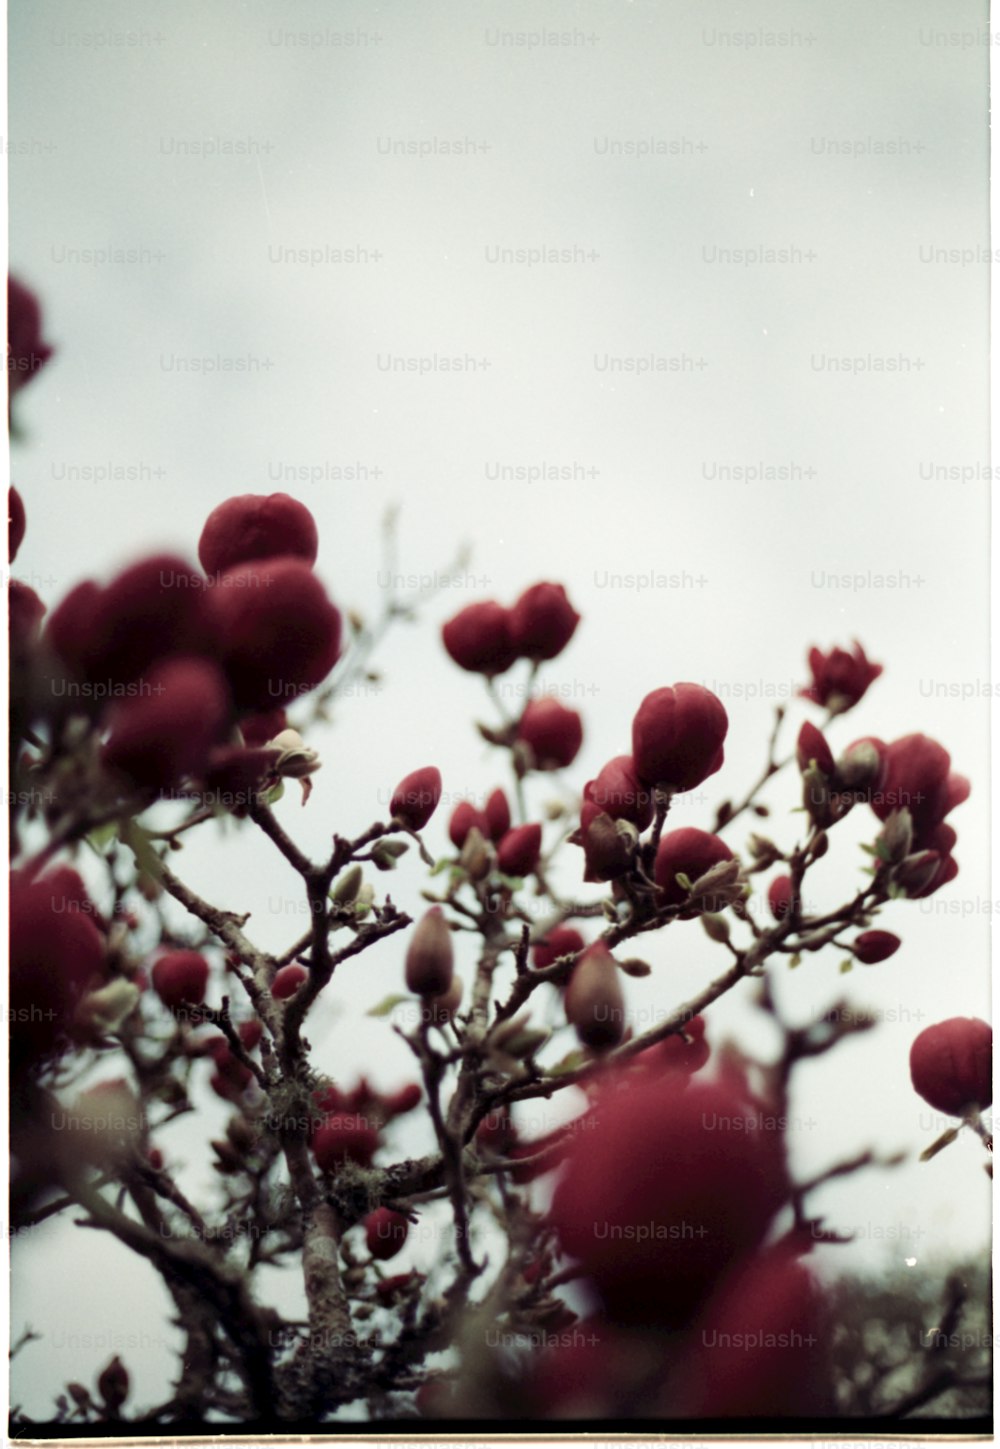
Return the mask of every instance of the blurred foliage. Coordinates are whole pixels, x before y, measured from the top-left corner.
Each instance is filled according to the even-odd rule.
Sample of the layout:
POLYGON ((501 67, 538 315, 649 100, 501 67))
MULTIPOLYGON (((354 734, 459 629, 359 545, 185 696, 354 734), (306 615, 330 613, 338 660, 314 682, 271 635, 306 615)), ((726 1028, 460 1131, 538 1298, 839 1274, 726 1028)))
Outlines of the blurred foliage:
POLYGON ((992 1334, 991 1272, 988 1258, 950 1265, 932 1261, 910 1268, 900 1265, 877 1277, 846 1276, 832 1285, 829 1292, 832 1356, 837 1412, 846 1416, 889 1416, 969 1418, 991 1412, 992 1334))

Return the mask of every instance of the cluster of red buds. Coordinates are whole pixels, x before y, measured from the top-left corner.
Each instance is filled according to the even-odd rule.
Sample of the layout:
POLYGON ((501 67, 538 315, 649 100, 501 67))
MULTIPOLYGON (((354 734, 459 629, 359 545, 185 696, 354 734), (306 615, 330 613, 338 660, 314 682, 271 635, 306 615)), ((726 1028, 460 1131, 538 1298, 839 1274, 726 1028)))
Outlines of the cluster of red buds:
POLYGON ((318 1089, 313 1094, 315 1121, 310 1138, 310 1146, 317 1165, 322 1172, 336 1174, 347 1161, 363 1167, 370 1166, 380 1143, 380 1135, 387 1124, 397 1117, 413 1110, 420 1104, 423 1094, 418 1084, 410 1083, 391 1093, 379 1093, 363 1076, 353 1089, 345 1091, 331 1084, 318 1089))
MULTIPOLYGON (((24 586, 11 618, 20 696, 27 702, 26 725, 39 718, 57 730, 79 715, 89 724, 108 790, 150 798, 180 790, 202 794, 242 812, 248 802, 286 775, 305 779, 317 766, 317 758, 287 726, 282 702, 302 695, 326 679, 340 655, 341 618, 313 571, 318 535, 310 510, 286 494, 233 497, 212 511, 198 547, 204 574, 178 555, 151 555, 130 566, 103 584, 85 579, 55 606, 42 632, 43 604, 24 586)), ((23 508, 11 499, 12 547, 23 533, 23 508)))

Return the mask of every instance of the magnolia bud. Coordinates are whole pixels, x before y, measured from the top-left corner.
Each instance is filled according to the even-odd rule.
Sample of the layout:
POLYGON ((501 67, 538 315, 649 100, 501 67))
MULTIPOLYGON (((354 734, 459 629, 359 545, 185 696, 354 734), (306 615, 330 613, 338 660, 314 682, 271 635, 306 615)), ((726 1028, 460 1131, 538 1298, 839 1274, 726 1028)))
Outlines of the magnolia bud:
POLYGON ((378 841, 372 846, 371 855, 372 861, 378 870, 386 871, 395 869, 396 860, 406 853, 409 847, 406 842, 383 839, 378 841))
POLYGON ((409 1230, 409 1222, 402 1214, 386 1207, 381 1207, 364 1219, 367 1247, 372 1257, 382 1261, 390 1259, 398 1253, 405 1244, 409 1230))
POLYGON ((836 776, 846 790, 857 791, 865 791, 876 783, 882 767, 882 762, 878 750, 869 740, 861 740, 849 747, 836 763, 836 776))
POLYGON ((302 778, 320 769, 319 753, 306 745, 301 736, 296 730, 288 728, 281 731, 269 743, 270 747, 277 748, 280 752, 274 764, 274 773, 284 777, 295 778, 302 778))
POLYGON ((908 808, 904 807, 891 813, 876 840, 875 848, 878 858, 891 865, 900 864, 910 853, 913 841, 913 830, 912 817, 908 808))
POLYGON ((780 859, 782 854, 776 844, 769 839, 758 834, 750 834, 748 845, 749 850, 755 861, 765 867, 780 859))
POLYGON ((695 880, 691 887, 690 895, 693 902, 708 898, 721 907, 739 898, 742 893, 741 870, 739 862, 733 859, 719 861, 695 880))
POLYGON ((590 882, 612 880, 629 870, 638 837, 636 827, 624 819, 615 820, 592 801, 585 800, 582 807, 579 836, 573 838, 583 846, 585 859, 585 880, 590 882))
POLYGON ((497 862, 499 870, 507 876, 522 877, 531 873, 537 867, 541 846, 542 830, 540 824, 528 824, 510 829, 500 842, 497 849, 497 862))
POLYGON ((835 769, 833 756, 829 745, 822 733, 810 722, 806 721, 802 725, 798 736, 796 754, 800 770, 804 773, 812 762, 825 777, 832 777, 835 769))
POLYGON ((363 877, 362 867, 358 864, 354 864, 339 877, 331 892, 331 898, 337 905, 348 905, 355 900, 362 883, 363 877))
POLYGON ((487 818, 469 801, 465 800, 458 803, 452 813, 449 823, 449 837, 457 849, 461 850, 471 830, 477 827, 484 835, 488 829, 487 818))
POLYGON ((286 1000, 295 994, 308 978, 309 973, 305 967, 297 963, 292 963, 279 969, 271 984, 271 993, 273 998, 277 1000, 286 1000))
POLYGON ((98 1377, 97 1386, 106 1407, 111 1414, 116 1416, 128 1396, 130 1384, 129 1375, 120 1357, 116 1355, 98 1377))
POLYGON ((937 851, 927 850, 908 855, 893 871, 891 880, 910 897, 916 897, 933 881, 941 865, 941 856, 937 851))
POLYGON ((620 1042, 624 1034, 625 1002, 619 979, 617 962, 605 943, 599 940, 593 943, 582 952, 574 968, 565 992, 564 1001, 567 1020, 574 1026, 581 1041, 596 1050, 604 1050, 620 1042))
POLYGON ((152 982, 154 989, 165 1005, 176 1010, 186 1005, 200 1005, 204 1000, 209 977, 209 965, 202 955, 193 951, 173 951, 162 955, 156 962, 152 971, 152 982))
POLYGON ((497 842, 511 829, 511 820, 510 807, 505 793, 501 788, 497 788, 491 794, 485 804, 484 812, 488 833, 492 841, 497 842))
POLYGON ((853 943, 853 951, 856 958, 864 964, 871 965, 887 959, 896 952, 902 943, 899 937, 892 933, 881 930, 869 930, 858 936, 853 943))
POLYGON ((430 820, 440 800, 442 785, 441 772, 436 767, 428 766, 417 770, 406 776, 396 788, 391 799, 390 808, 391 815, 413 831, 422 830, 430 820))
POLYGON ((315 562, 318 551, 318 532, 312 513, 300 502, 283 492, 269 495, 240 495, 229 498, 215 508, 206 521, 198 545, 199 560, 208 575, 223 573, 239 564, 287 556, 298 556, 311 566, 315 562))
POLYGON ((454 960, 451 934, 441 908, 436 906, 429 910, 415 928, 407 950, 405 969, 407 987, 415 993, 427 997, 440 996, 447 992, 453 981, 454 960))
POLYGON ((978 1018, 953 1018, 924 1029, 914 1040, 910 1055, 911 1079, 915 1089, 934 1109, 951 1115, 960 1115, 970 1107, 985 1109, 992 1104, 992 1028, 978 1018))
POLYGON ((651 975, 652 969, 648 963, 638 958, 629 958, 618 963, 621 970, 627 975, 634 978, 644 978, 651 975))
POLYGON ((468 832, 459 857, 459 864, 472 881, 479 881, 489 874, 491 863, 491 856, 483 835, 477 826, 473 826, 468 832))
POLYGON ((463 984, 461 978, 454 976, 449 987, 443 994, 423 999, 425 1018, 433 1025, 442 1026, 452 1020, 461 1002, 463 993, 463 984))
POLYGON ((98 990, 90 993, 82 999, 77 1009, 76 1020, 82 1028, 99 1034, 115 1033, 137 1005, 141 994, 139 988, 133 983, 119 977, 98 990))
POLYGON ((731 932, 730 925, 727 919, 719 914, 709 912, 703 914, 700 918, 702 926, 709 938, 718 943, 724 943, 729 941, 731 932))
POLYGON ((364 883, 359 889, 354 904, 354 911, 357 918, 362 919, 368 914, 373 905, 375 896, 374 887, 369 883, 364 883))

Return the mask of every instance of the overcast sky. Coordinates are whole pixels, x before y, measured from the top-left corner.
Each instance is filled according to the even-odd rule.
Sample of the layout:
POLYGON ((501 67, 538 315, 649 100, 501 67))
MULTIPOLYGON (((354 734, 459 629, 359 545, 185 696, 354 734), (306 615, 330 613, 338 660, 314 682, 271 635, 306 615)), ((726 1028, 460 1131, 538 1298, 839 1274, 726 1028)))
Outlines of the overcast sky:
MULTIPOLYGON (((974 791, 957 815, 959 879, 928 902, 894 902, 878 921, 905 939, 892 960, 844 979, 834 950, 781 977, 780 998, 798 1021, 849 992, 884 1018, 878 1029, 803 1074, 793 1152, 803 1174, 867 1145, 916 1153, 941 1129, 909 1087, 907 1055, 916 1031, 949 1015, 989 1015, 988 718, 988 170, 986 5, 965 0, 618 0, 614 3, 370 3, 33 0, 10 12, 11 269, 40 293, 55 359, 17 402, 26 438, 12 456, 29 523, 17 570, 52 604, 77 581, 164 546, 193 556, 206 513, 232 493, 291 491, 315 512, 321 535, 318 571, 338 603, 374 617, 387 592, 377 524, 389 504, 401 506, 398 572, 444 585, 417 628, 399 626, 378 657, 384 681, 338 708, 335 728, 310 737, 325 762, 305 811, 291 790, 278 811, 306 850, 367 827, 408 769, 436 762, 451 796, 484 794, 504 777, 470 720, 494 718, 478 681, 452 667, 439 644, 439 624, 461 604, 492 596, 508 602, 538 578, 563 580, 584 622, 541 681, 583 712, 586 742, 568 781, 576 789, 629 743, 630 718, 648 690, 683 679, 707 683, 730 709, 725 767, 677 822, 708 827, 719 799, 740 795, 761 765, 774 707, 804 684, 807 647, 860 640, 886 672, 831 742, 923 731, 944 742, 974 791), (461 574, 440 576, 466 541, 473 557, 461 574)), ((23 1351, 15 1396, 44 1416, 55 1381, 93 1375, 109 1355, 73 1335, 160 1327, 147 1273, 116 1244, 53 1225, 14 1251, 14 1335, 28 1322, 51 1337, 23 1351), (114 1276, 115 1317, 96 1329, 87 1286, 114 1276)), ((981 1152, 970 1140, 932 1161, 841 1183, 822 1202, 831 1225, 857 1231, 855 1246, 819 1255, 823 1270, 982 1249, 990 1227, 981 1152)), ((220 905, 253 912, 248 930, 264 949, 282 949, 303 930, 294 878, 263 843, 243 833, 221 850, 214 826, 189 839, 181 874, 220 905)), ((409 1072, 406 1048, 362 1011, 401 982, 402 947, 390 942, 342 973, 311 1034, 323 1069, 397 1085, 409 1072)), ((627 985, 636 1012, 665 1013, 705 981, 721 955, 691 922, 649 940, 653 976, 627 985)), ((853 892, 874 817, 856 810, 815 879, 828 908, 853 892)), ((768 1049, 744 991, 713 1006, 708 1033, 768 1049)), ((127 1347, 138 1400, 160 1395, 169 1361, 160 1341, 127 1347)), ((184 1121, 166 1145, 194 1186, 207 1179, 207 1136, 184 1121)), ((388 882, 398 903, 416 909, 424 877, 412 855, 388 882)), ((791 846, 801 817, 783 815, 773 832, 791 846)), ((771 799, 794 805, 794 783, 777 783, 771 799)), ((796 703, 785 744, 812 710, 796 703)), ((444 850, 444 807, 427 838, 444 850)), ((529 796, 536 809, 554 792, 544 781, 529 796)))

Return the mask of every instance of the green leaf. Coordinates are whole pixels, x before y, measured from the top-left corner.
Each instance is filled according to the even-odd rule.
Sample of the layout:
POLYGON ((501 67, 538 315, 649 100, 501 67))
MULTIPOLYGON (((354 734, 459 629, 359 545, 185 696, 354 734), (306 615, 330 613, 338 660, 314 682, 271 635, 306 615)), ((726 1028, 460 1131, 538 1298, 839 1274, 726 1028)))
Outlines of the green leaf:
POLYGON ((847 974, 853 970, 854 963, 853 958, 845 958, 841 963, 839 968, 840 974, 847 974))
POLYGON ((285 792, 284 780, 279 780, 275 786, 266 794, 266 804, 273 805, 282 799, 285 792))
POLYGON ((370 1017, 379 1018, 388 1016, 396 1006, 414 999, 404 994, 390 994, 365 1014, 370 1017))
POLYGON ((497 877, 503 887, 510 891, 512 894, 522 889, 524 884, 523 878, 513 877, 507 876, 497 871, 497 877))
POLYGON ((437 876, 450 867, 453 863, 448 857, 441 857, 435 864, 429 873, 431 877, 437 876))
POLYGON ((795 953, 789 960, 789 969, 795 969, 801 965, 801 956, 799 953, 795 953))

